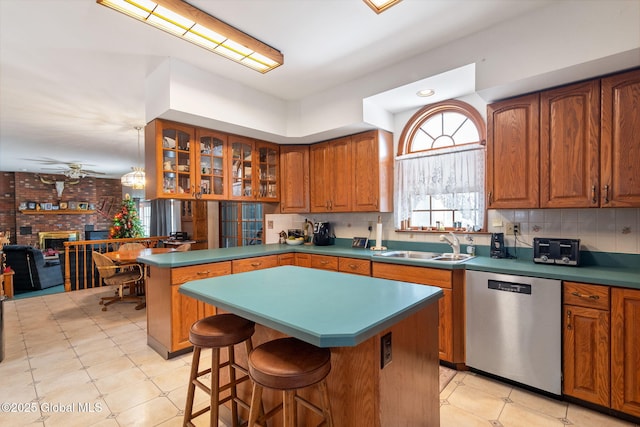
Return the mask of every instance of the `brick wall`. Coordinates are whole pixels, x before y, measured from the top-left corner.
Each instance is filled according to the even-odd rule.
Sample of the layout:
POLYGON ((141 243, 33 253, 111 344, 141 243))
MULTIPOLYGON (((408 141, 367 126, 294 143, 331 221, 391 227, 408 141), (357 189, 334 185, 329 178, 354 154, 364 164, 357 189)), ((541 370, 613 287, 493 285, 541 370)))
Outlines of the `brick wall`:
MULTIPOLYGON (((104 205, 108 209, 111 205, 113 210, 119 207, 122 200, 122 187, 119 179, 108 179, 88 177, 82 178, 78 184, 72 185, 66 183, 61 198, 58 197, 55 185, 42 183, 35 174, 19 172, 3 172, 0 183, 0 229, 12 229, 12 243, 37 246, 38 242, 38 232, 47 231, 80 231, 83 239, 86 226, 93 226, 95 230, 102 230, 110 227, 112 210, 107 213, 96 212, 89 214, 40 214, 28 215, 17 212, 21 203, 35 202, 40 203, 51 203, 58 206, 60 202, 86 202, 93 205, 98 209, 104 205), (31 234, 21 234, 21 227, 31 227, 31 234)), ((47 180, 65 180, 63 175, 46 175, 47 180)))

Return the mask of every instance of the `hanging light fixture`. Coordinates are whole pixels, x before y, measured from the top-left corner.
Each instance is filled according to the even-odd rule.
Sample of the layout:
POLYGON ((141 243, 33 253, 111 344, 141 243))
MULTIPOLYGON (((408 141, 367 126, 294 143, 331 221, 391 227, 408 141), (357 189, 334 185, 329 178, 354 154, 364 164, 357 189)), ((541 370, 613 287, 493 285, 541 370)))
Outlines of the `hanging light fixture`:
MULTIPOLYGON (((132 171, 126 174, 121 177, 121 183, 123 186, 130 187, 137 190, 144 189, 145 187, 145 172, 143 167, 132 167, 132 171)), ((139 126, 134 127, 138 132, 138 165, 140 165, 140 130, 143 129, 139 126)))

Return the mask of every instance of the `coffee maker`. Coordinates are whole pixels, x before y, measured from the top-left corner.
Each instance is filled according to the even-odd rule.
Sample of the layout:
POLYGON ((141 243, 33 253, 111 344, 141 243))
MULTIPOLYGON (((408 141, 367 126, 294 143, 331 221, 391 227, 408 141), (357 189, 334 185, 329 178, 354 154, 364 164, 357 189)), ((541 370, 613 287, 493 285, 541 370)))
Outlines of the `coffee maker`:
POLYGON ((491 239, 490 254, 491 258, 506 258, 507 256, 506 248, 504 244, 504 233, 494 233, 491 235, 491 239))
POLYGON ((334 244, 334 236, 331 230, 330 222, 316 222, 314 225, 313 239, 313 243, 318 246, 325 246, 334 244))

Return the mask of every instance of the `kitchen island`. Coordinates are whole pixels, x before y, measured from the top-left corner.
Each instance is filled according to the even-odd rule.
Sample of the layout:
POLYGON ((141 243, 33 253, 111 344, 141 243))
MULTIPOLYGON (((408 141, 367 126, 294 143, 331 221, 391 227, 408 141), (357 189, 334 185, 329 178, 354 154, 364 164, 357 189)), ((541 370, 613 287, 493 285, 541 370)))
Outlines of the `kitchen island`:
MULTIPOLYGON (((439 426, 438 365, 438 300, 443 296, 440 288, 341 273, 289 266, 262 270, 192 281, 180 286, 180 293, 222 310, 232 312, 257 323, 254 345, 285 335, 293 336, 317 346, 332 348, 332 370, 328 378, 335 426, 439 426)), ((266 397, 268 405, 278 400, 272 395, 266 397)), ((249 393, 248 386, 242 393, 249 393)))

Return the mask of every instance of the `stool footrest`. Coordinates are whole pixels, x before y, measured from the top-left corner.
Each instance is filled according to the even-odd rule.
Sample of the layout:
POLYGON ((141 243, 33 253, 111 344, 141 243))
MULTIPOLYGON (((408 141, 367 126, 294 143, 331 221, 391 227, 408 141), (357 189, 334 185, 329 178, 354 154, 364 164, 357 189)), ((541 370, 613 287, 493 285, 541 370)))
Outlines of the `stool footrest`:
POLYGON ((310 410, 321 416, 325 415, 322 409, 306 399, 296 394, 295 396, 295 400, 310 410))

